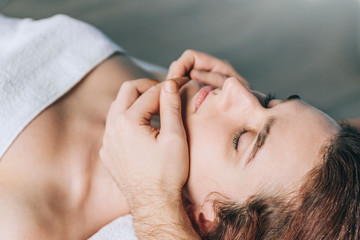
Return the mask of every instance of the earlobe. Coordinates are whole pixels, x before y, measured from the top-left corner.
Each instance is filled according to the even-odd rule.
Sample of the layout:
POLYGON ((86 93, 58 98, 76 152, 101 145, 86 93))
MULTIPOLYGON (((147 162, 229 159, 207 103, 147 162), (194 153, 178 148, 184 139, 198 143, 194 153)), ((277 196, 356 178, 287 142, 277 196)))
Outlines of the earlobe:
POLYGON ((205 201, 203 205, 202 205, 198 215, 197 221, 198 223, 199 229, 202 234, 207 233, 212 230, 215 226, 216 214, 214 208, 213 201, 205 201))
POLYGON ((207 233, 212 230, 213 226, 213 222, 207 219, 206 218, 203 213, 200 213, 199 218, 199 222, 198 224, 199 230, 201 234, 201 235, 205 235, 207 233))
POLYGON ((184 205, 186 212, 195 228, 199 233, 202 236, 210 232, 216 225, 215 226, 216 218, 216 214, 213 205, 213 200, 206 200, 201 206, 197 205, 197 206, 189 202, 184 205))

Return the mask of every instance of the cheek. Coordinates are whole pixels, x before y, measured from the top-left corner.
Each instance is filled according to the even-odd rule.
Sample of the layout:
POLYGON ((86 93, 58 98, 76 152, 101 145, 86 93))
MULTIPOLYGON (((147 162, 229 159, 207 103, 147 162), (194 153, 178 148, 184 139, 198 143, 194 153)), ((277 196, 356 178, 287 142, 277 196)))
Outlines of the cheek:
POLYGON ((190 171, 188 180, 187 184, 187 188, 190 195, 191 201, 195 204, 201 205, 201 204, 209 193, 217 189, 217 183, 213 180, 218 178, 217 173, 214 169, 217 165, 208 149, 203 146, 196 147, 196 143, 192 146, 194 147, 190 147, 190 171))
POLYGON ((229 185, 229 175, 230 171, 227 160, 223 153, 223 144, 221 137, 213 130, 211 135, 208 131, 194 131, 189 141, 190 153, 190 172, 187 184, 187 188, 191 198, 191 202, 195 204, 201 205, 209 194, 213 192, 217 192, 222 194, 226 194, 226 190, 229 185))
POLYGON ((217 192, 226 195, 231 182, 234 183, 234 179, 231 178, 230 172, 234 172, 234 168, 229 166, 229 161, 226 150, 231 150, 227 148, 228 137, 229 132, 227 128, 229 125, 218 116, 212 117, 202 114, 195 115, 197 116, 191 116, 188 128, 188 135, 190 155, 190 172, 187 184, 187 190, 190 196, 190 201, 194 204, 200 205, 209 194, 213 192, 217 192))

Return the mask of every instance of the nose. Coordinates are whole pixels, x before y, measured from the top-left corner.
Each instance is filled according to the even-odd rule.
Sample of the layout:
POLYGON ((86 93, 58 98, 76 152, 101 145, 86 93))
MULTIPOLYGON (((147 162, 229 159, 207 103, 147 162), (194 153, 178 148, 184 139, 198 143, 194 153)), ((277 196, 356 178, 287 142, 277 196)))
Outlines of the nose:
POLYGON ((260 103, 253 93, 248 90, 240 81, 233 77, 227 79, 224 83, 220 96, 220 109, 223 111, 228 111, 234 108, 243 112, 251 110, 259 110, 264 109, 260 103))

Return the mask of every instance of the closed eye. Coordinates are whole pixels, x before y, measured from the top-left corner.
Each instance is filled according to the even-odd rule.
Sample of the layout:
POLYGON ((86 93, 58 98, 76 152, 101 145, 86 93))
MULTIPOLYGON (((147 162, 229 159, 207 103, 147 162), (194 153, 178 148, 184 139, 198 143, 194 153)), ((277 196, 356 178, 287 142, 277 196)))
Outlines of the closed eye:
POLYGON ((270 102, 271 101, 275 99, 275 94, 271 93, 268 93, 265 98, 263 104, 262 104, 264 108, 268 108, 268 106, 270 102))
MULTIPOLYGON (((238 150, 238 147, 240 138, 244 133, 249 132, 246 129, 242 128, 238 130, 237 130, 233 138, 233 146, 236 151, 238 150)), ((259 98, 260 103, 262 104, 264 108, 268 108, 269 103, 273 100, 275 99, 275 95, 272 93, 268 93, 262 101, 259 98)))
POLYGON ((247 132, 247 130, 242 128, 238 130, 237 130, 233 138, 233 146, 236 151, 237 151, 239 143, 239 142, 241 135, 242 135, 247 132))

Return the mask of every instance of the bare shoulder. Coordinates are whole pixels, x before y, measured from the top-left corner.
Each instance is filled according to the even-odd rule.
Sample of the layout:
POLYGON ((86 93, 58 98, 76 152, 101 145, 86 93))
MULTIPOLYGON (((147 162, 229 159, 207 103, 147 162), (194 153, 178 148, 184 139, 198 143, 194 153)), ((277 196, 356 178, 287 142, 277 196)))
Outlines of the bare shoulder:
POLYGON ((46 239, 53 238, 49 232, 39 220, 39 218, 36 214, 36 210, 32 208, 31 204, 24 198, 12 191, 1 185, 0 186, 0 239, 46 239))

